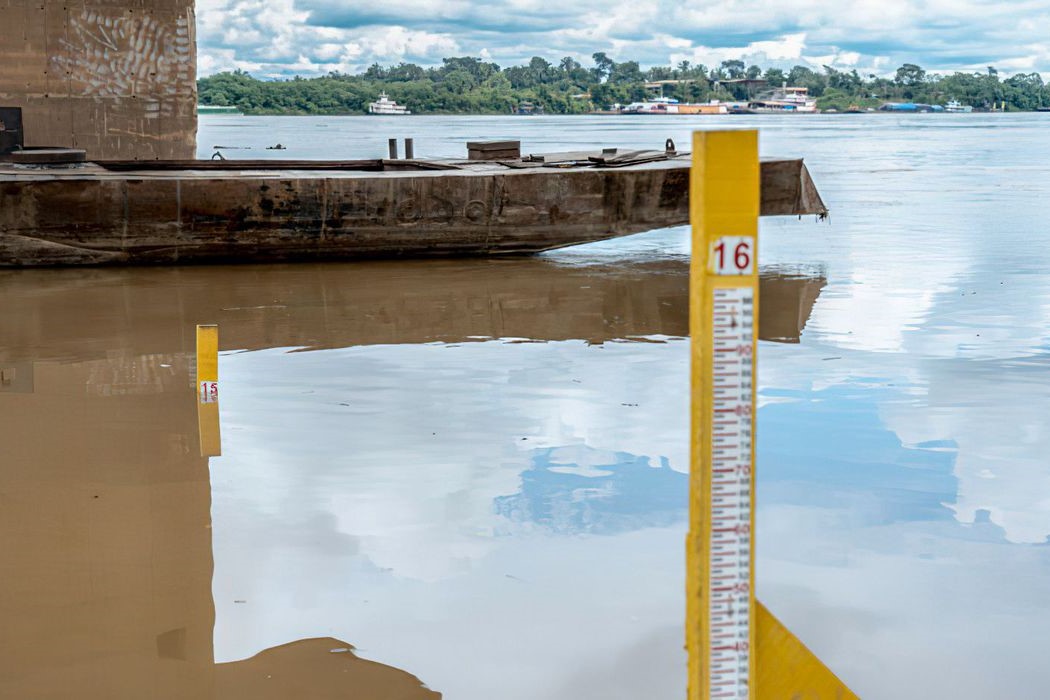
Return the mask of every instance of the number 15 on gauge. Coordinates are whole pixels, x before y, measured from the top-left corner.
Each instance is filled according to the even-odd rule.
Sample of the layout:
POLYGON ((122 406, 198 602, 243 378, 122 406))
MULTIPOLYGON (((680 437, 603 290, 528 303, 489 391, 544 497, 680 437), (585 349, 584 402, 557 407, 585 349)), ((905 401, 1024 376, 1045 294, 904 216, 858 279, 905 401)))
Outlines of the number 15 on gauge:
POLYGON ((754 273, 754 236, 722 236, 714 239, 711 243, 711 247, 708 258, 708 273, 718 275, 749 275, 754 273))

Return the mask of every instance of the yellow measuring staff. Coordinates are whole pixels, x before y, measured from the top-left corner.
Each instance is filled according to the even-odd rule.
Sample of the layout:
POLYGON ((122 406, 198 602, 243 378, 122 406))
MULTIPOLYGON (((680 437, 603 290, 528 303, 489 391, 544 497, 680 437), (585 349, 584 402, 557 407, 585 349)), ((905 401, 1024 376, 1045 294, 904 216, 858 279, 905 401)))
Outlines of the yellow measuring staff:
POLYGON ((689 699, 754 698, 754 656, 753 495, 755 366, 758 308, 757 244, 760 186, 757 131, 694 132, 690 193, 691 218, 693 226, 690 301, 692 414, 691 419, 691 467, 690 528, 687 543, 687 645, 689 652, 689 699))
POLYGON ((221 452, 221 440, 219 424, 218 389, 218 327, 214 325, 196 325, 196 385, 198 396, 198 418, 201 456, 219 456, 221 452))
POLYGON ((687 539, 687 600, 688 700, 806 698, 810 700, 857 697, 755 598, 754 557, 755 400, 757 383, 758 293, 758 218, 760 210, 760 172, 757 131, 694 132, 690 190, 690 210, 692 225, 692 257, 690 278, 691 414, 690 530, 687 539))

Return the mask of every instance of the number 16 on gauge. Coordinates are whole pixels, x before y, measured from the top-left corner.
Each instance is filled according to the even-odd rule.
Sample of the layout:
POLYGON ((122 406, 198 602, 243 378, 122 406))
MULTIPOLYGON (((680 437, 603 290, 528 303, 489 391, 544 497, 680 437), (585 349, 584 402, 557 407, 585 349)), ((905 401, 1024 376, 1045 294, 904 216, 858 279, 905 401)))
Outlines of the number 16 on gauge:
POLYGON ((711 247, 708 258, 708 274, 723 275, 751 275, 754 270, 754 236, 722 236, 714 239, 711 243, 711 247))

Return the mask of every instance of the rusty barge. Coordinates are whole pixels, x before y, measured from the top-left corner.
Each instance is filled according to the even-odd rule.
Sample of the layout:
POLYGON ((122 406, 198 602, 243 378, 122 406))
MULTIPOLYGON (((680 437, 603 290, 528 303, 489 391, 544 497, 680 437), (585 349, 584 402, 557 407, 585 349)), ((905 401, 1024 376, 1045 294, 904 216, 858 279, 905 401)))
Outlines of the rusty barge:
MULTIPOLYGON (((598 153, 551 154, 496 160, 431 161, 399 159, 345 161, 103 161, 56 165, 0 163, 0 267, 291 261, 531 253, 688 223, 689 156, 671 151, 606 151, 598 153)), ((825 207, 801 159, 775 159, 762 162, 762 215, 825 214, 825 207)), ((16 160, 33 161, 33 150, 26 150, 16 160)))

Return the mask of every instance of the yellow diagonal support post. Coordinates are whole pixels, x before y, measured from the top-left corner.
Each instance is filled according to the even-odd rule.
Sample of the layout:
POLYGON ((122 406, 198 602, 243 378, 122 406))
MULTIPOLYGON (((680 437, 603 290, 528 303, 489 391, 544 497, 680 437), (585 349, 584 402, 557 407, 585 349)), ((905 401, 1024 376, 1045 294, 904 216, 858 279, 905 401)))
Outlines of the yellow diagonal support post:
POLYGON ((786 699, 813 700, 858 700, 858 696, 854 693, 763 605, 757 601, 756 620, 757 699, 762 700, 782 700, 786 699))
POLYGON ((755 404, 757 380, 758 296, 758 218, 760 210, 760 174, 757 131, 694 132, 690 192, 692 255, 690 279, 691 418, 690 530, 687 539, 687 600, 688 700, 805 698, 844 700, 857 697, 754 597, 754 553, 755 404))
POLYGON ((196 330, 196 384, 198 395, 198 417, 201 455, 207 457, 221 455, 221 441, 219 421, 218 388, 218 325, 197 325, 196 330))

